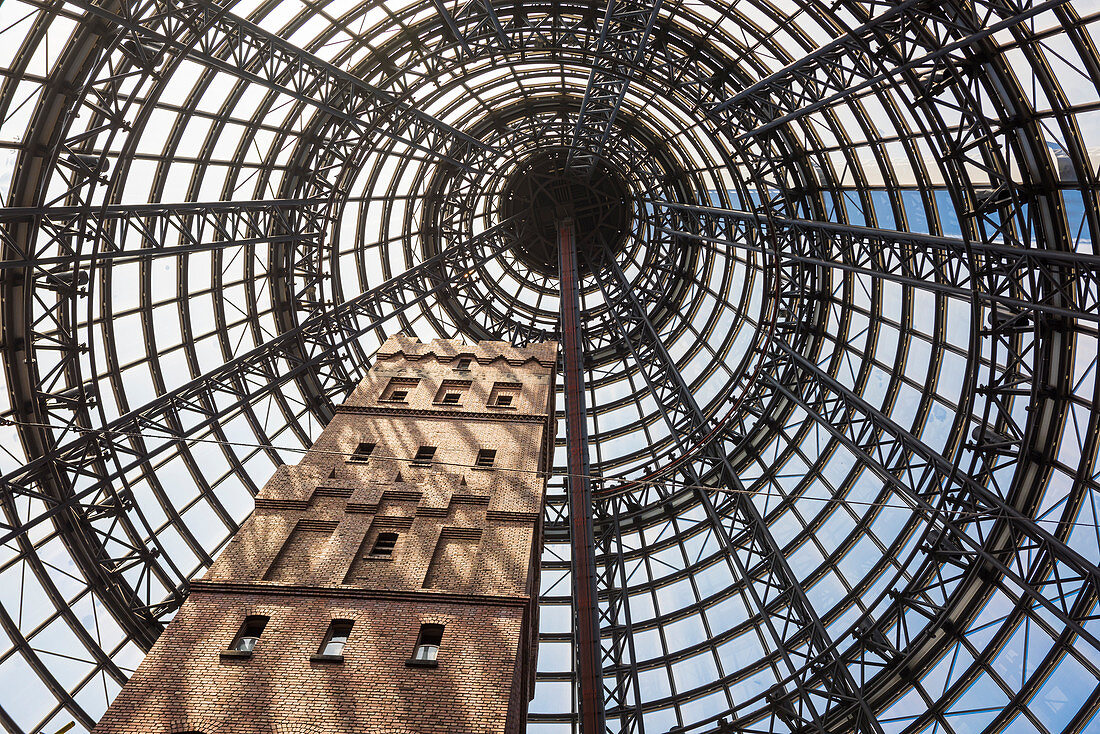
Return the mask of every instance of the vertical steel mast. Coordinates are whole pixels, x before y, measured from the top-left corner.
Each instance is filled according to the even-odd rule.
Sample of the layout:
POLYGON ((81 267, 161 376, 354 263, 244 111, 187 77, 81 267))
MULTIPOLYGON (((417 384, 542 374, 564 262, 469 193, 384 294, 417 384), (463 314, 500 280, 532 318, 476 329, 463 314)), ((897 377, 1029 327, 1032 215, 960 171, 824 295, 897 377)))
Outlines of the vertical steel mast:
POLYGON ((579 682, 580 734, 604 734, 604 721, 600 643, 591 492, 589 477, 588 439, 584 392, 582 343, 580 337, 580 292, 577 254, 573 219, 566 218, 558 220, 557 229, 561 309, 562 357, 564 378, 569 511, 576 639, 576 670, 579 682))

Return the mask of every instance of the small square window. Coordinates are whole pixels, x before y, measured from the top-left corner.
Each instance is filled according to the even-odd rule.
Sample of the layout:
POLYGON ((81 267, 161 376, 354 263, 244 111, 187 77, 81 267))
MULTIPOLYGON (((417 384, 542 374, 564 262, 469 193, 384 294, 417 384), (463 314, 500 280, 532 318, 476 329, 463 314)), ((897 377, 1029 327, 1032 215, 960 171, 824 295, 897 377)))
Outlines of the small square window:
POLYGON ((432 462, 437 448, 433 446, 420 446, 411 463, 415 466, 429 466, 432 462))
POLYGON ((496 450, 488 449, 480 449, 475 462, 475 467, 480 468, 491 468, 494 466, 496 455, 496 450))
POLYGON ((348 461, 359 463, 363 463, 367 462, 370 456, 376 448, 376 444, 372 442, 361 442, 353 452, 348 461))
POLYGON ((472 359, 468 358, 459 359, 457 364, 456 369, 462 371, 466 371, 470 369, 472 363, 472 359))
POLYGON ((460 406, 463 402, 464 396, 469 392, 471 385, 471 381, 461 380, 444 380, 435 395, 434 402, 437 405, 448 406, 460 406))
POLYGON ((406 402, 411 391, 418 386, 419 382, 418 378, 395 377, 390 379, 388 384, 380 396, 380 400, 386 402, 406 402))
POLYGON ((335 661, 342 660, 344 650, 354 622, 350 620, 333 620, 330 625, 319 651, 314 660, 320 658, 335 661))
POLYGON ((438 654, 444 629, 443 625, 433 624, 425 624, 421 626, 420 632, 412 658, 408 661, 410 665, 433 667, 438 664, 438 654))
POLYGON ((379 534, 370 552, 370 556, 381 557, 392 556, 399 536, 397 533, 387 532, 379 533, 379 534))
POLYGON ((494 383, 490 392, 487 404, 490 407, 497 407, 515 409, 523 386, 519 383, 505 382, 494 383))

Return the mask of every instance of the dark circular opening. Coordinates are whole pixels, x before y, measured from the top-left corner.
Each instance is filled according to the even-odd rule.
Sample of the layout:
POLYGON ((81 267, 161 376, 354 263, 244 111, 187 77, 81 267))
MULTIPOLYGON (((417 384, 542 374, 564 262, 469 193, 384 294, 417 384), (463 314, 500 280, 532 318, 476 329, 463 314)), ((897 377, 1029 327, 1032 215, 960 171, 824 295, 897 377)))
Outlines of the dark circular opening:
POLYGON ((622 247, 631 226, 631 208, 627 186, 620 176, 600 163, 590 173, 567 165, 566 151, 542 151, 524 160, 509 178, 502 192, 501 213, 504 218, 520 215, 519 235, 515 252, 519 259, 535 270, 556 277, 558 270, 557 233, 559 221, 570 218, 574 221, 580 269, 585 272, 591 255, 604 244, 613 251, 622 247))

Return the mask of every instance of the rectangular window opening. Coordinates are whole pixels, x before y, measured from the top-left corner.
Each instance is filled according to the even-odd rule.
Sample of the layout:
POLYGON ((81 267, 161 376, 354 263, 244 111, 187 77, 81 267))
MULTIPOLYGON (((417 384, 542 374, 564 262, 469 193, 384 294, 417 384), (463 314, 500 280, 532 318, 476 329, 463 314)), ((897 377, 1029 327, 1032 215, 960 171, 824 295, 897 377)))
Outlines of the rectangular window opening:
POLYGON ((457 364, 456 369, 462 371, 466 371, 471 368, 472 360, 471 358, 463 358, 459 359, 457 364))
POLYGON ((390 379, 388 384, 380 396, 380 400, 384 402, 406 402, 412 389, 416 388, 419 384, 419 378, 394 377, 390 379))
POLYGON ((344 649, 350 634, 353 624, 353 620, 333 620, 330 625, 318 654, 321 656, 329 658, 342 657, 344 649))
POLYGON ((251 656, 265 628, 269 618, 261 615, 252 615, 246 617, 232 643, 229 652, 244 656, 251 656))
POLYGON ((353 452, 349 460, 350 461, 358 463, 366 463, 376 447, 376 444, 372 442, 360 442, 357 447, 353 452))
POLYGON ((410 664, 430 667, 438 664, 438 654, 444 629, 443 625, 433 624, 422 624, 419 635, 410 664))
POLYGON ((397 533, 389 532, 383 532, 378 535, 370 552, 370 556, 392 556, 399 536, 397 533))
POLYGON ((444 380, 435 395, 434 402, 439 405, 454 406, 462 405, 463 397, 470 389, 472 382, 464 380, 444 380))
POLYGON ((490 449, 481 449, 478 453, 475 463, 476 468, 491 468, 495 465, 496 450, 490 449))
POLYGON ((498 382, 493 384, 489 397, 487 405, 491 407, 508 408, 516 408, 522 388, 521 383, 507 382, 498 382))
POLYGON ((430 466, 433 460, 437 448, 433 446, 420 446, 418 449, 416 454, 411 462, 413 466, 430 466))

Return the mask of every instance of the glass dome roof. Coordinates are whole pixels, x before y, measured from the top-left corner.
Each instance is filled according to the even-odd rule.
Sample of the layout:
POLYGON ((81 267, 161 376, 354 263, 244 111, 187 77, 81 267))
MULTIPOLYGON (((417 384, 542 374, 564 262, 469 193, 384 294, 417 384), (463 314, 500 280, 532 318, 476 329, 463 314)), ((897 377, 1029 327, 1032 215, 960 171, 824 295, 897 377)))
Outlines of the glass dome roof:
MULTIPOLYGON (((556 336, 559 282, 544 247, 530 176, 544 176, 574 201, 615 203, 589 226, 580 286, 608 728, 626 732, 1079 732, 1100 730, 1100 546, 1097 383, 1100 67, 1095 38, 1100 9, 1084 0, 802 0, 592 2, 284 0, 4 0, 0 5, 0 318, 2 322, 0 585, 0 725, 12 732, 89 731, 205 568, 252 509, 252 497, 278 464, 295 462, 365 371, 386 335, 525 343, 556 336)), ((548 496, 537 685, 527 727, 533 734, 561 734, 576 726, 568 531, 561 430, 548 496)))

